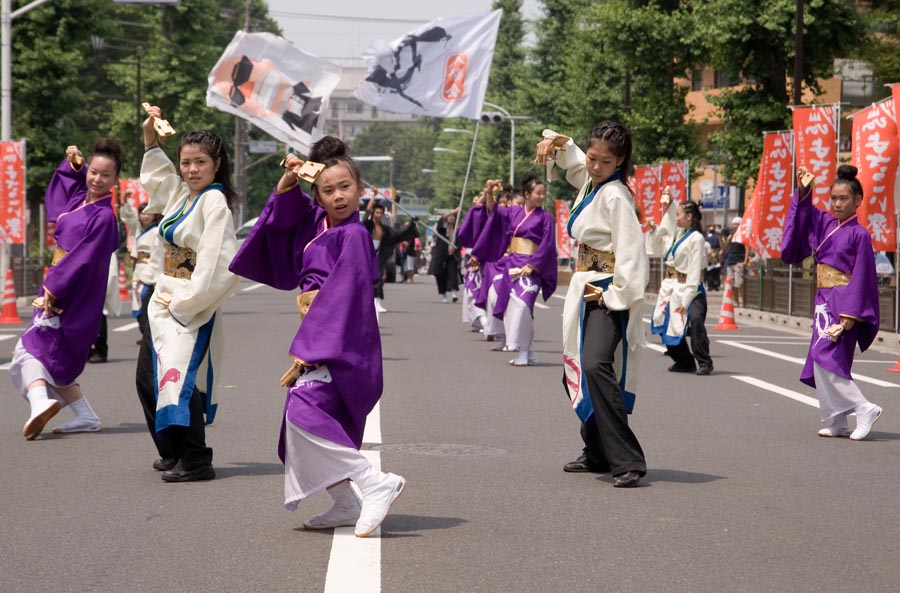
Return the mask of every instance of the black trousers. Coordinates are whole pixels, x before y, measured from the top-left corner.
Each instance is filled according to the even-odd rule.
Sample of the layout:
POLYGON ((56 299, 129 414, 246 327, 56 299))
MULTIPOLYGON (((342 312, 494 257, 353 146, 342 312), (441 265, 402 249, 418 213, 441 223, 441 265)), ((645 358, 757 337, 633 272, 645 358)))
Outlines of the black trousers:
POLYGON ((108 356, 108 329, 107 316, 103 314, 97 338, 91 348, 92 352, 100 355, 105 358, 108 356))
POLYGON ((161 458, 166 459, 180 459, 185 470, 190 470, 211 464, 213 456, 213 450, 206 446, 203 394, 195 388, 189 404, 190 420, 189 426, 171 426, 157 433, 155 421, 157 400, 154 379, 152 342, 149 332, 142 339, 136 370, 136 385, 139 398, 150 434, 161 458))
POLYGON ((459 269, 457 260, 451 257, 447 261, 444 266, 442 271, 433 275, 435 276, 438 293, 442 295, 450 291, 458 291, 459 287, 459 269))
POLYGON ((637 471, 642 475, 646 475, 646 463, 641 446, 629 426, 624 396, 614 369, 614 355, 621 340, 628 318, 628 311, 611 311, 593 302, 585 305, 583 332, 582 371, 586 381, 594 411, 592 418, 581 426, 581 435, 584 442, 586 456, 600 467, 609 469, 614 476, 629 471, 637 471))
POLYGON ((147 312, 149 303, 152 297, 155 285, 142 285, 141 302, 140 312, 137 318, 137 321, 142 338, 150 336, 149 322, 147 312))
POLYGON ((709 348, 709 340, 705 325, 707 314, 707 301, 705 293, 700 293, 693 301, 688 314, 686 336, 680 343, 674 346, 668 346, 666 353, 672 358, 676 365, 686 368, 694 368, 698 365, 702 368, 712 365, 712 361, 709 348), (690 350, 687 344, 687 336, 690 336, 690 350))

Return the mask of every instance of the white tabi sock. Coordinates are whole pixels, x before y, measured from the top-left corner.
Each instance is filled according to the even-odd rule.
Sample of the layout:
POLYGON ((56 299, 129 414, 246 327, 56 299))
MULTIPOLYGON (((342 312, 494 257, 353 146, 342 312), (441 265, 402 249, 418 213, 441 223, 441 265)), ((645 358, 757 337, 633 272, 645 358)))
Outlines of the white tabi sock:
POLYGON ((48 391, 46 386, 41 385, 32 388, 27 392, 26 397, 30 404, 31 408, 31 416, 35 415, 47 407, 48 397, 48 391))
POLYGON ((58 434, 65 433, 90 432, 95 432, 101 430, 101 421, 91 407, 85 396, 82 397, 69 405, 75 415, 74 419, 54 427, 53 432, 58 434))
POLYGON ((362 503, 349 481, 345 480, 327 489, 334 502, 330 509, 305 521, 304 528, 313 530, 318 529, 326 529, 344 526, 354 526, 359 519, 362 503))

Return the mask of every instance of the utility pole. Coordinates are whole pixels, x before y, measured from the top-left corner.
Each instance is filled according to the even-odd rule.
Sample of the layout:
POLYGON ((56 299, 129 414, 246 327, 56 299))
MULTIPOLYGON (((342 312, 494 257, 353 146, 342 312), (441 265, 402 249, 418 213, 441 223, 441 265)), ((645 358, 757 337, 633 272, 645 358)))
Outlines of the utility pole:
POLYGON ((793 82, 793 105, 801 105, 802 97, 801 88, 804 45, 803 42, 803 34, 804 20, 803 16, 804 0, 796 0, 796 21, 795 44, 795 56, 793 82))

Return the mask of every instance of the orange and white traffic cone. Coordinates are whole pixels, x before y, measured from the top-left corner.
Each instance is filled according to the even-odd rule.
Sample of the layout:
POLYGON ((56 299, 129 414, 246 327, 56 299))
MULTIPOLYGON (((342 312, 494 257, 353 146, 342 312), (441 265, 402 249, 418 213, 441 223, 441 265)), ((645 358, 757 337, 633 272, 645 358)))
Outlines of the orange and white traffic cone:
POLYGON ((900 355, 898 355, 898 360, 896 364, 892 367, 886 370, 889 372, 900 372, 900 355))
POLYGON ((732 294, 732 283, 730 278, 727 278, 724 296, 719 321, 715 327, 716 330, 739 330, 739 327, 735 324, 734 306, 732 294))
POLYGON ((15 287, 11 268, 7 270, 6 279, 4 285, 2 297, 2 311, 0 311, 0 324, 15 324, 22 323, 17 311, 15 287))
POLYGON ((130 300, 130 296, 128 290, 126 279, 124 262, 120 262, 119 265, 118 280, 119 296, 121 300, 130 300))

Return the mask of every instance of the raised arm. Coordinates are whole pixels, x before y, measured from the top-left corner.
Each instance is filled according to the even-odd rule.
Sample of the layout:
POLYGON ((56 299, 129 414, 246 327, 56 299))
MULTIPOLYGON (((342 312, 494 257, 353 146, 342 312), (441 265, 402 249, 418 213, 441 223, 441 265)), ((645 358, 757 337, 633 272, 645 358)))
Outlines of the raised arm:
POLYGON ((86 179, 86 168, 82 155, 76 146, 69 146, 66 152, 66 158, 60 163, 47 186, 44 199, 47 218, 48 222, 54 222, 63 214, 71 211, 80 206, 87 194, 86 179))

